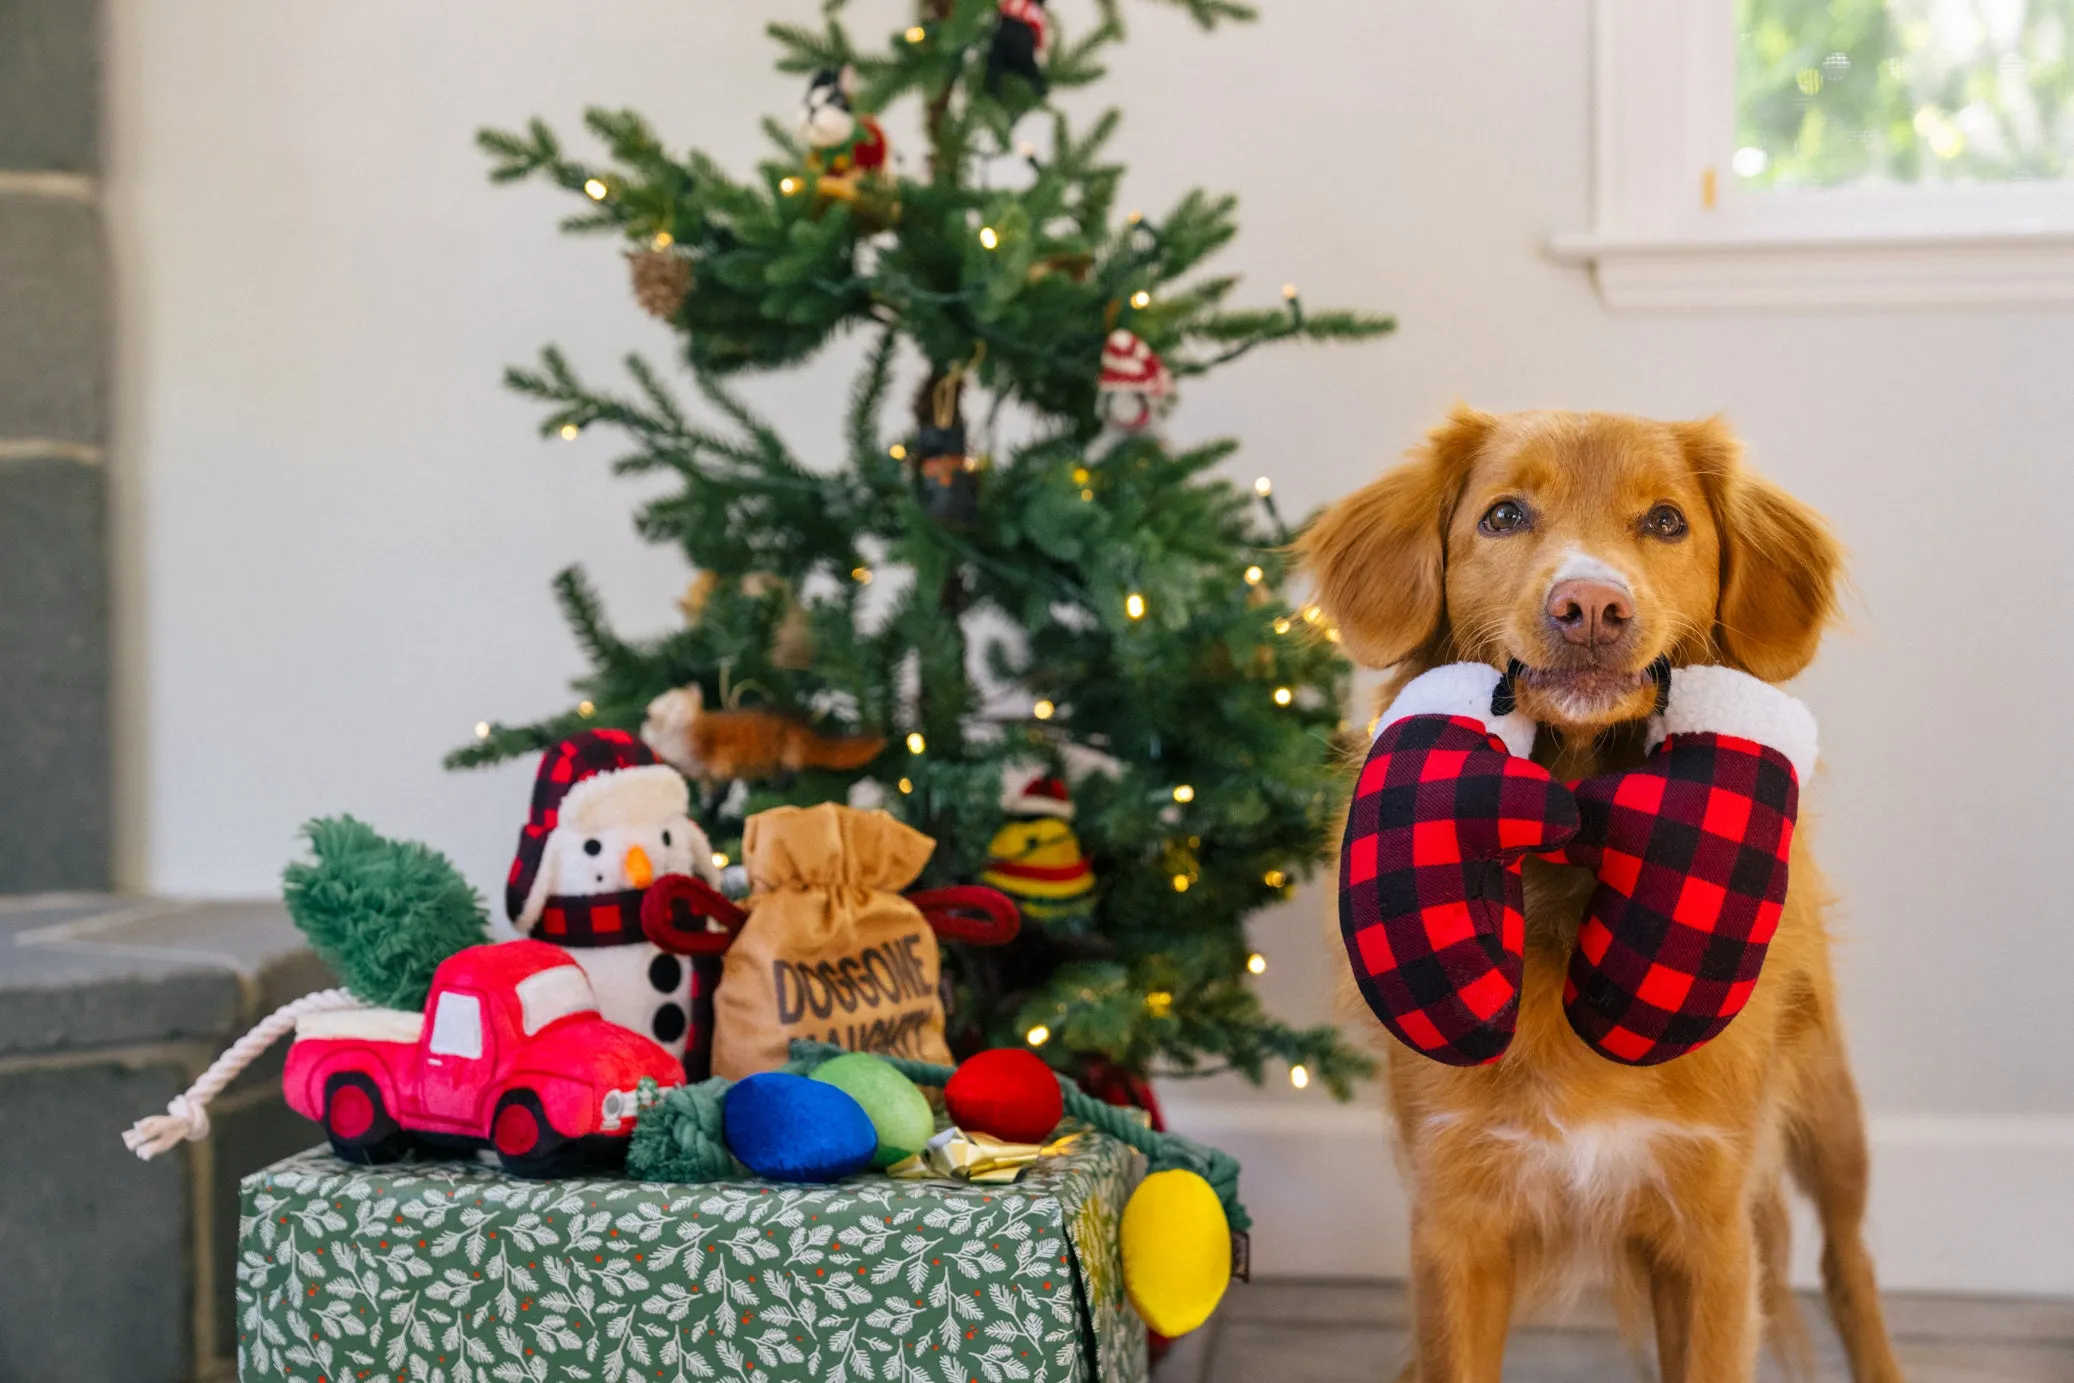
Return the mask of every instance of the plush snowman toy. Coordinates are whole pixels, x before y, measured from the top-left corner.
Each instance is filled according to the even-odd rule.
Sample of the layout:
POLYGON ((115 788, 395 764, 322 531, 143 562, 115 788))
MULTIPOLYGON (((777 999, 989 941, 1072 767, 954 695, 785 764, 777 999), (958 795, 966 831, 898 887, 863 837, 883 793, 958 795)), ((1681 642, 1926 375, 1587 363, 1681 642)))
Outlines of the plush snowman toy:
POLYGON ((532 804, 507 884, 506 908, 519 931, 568 949, 592 983, 604 1018, 654 1039, 675 1056, 686 1057, 688 1035, 696 1057, 710 1049, 710 1022, 700 1023, 701 1010, 710 1015, 712 992, 689 958, 668 953, 647 940, 640 921, 643 895, 658 878, 686 874, 718 885, 709 839, 689 817, 689 786, 676 770, 660 763, 635 736, 620 730, 594 730, 567 739, 544 755, 536 780, 532 804))
POLYGON ((1170 411, 1176 399, 1173 378, 1159 355, 1137 334, 1119 327, 1108 336, 1101 356, 1098 398, 1101 420, 1124 433, 1140 433, 1151 427, 1170 411))

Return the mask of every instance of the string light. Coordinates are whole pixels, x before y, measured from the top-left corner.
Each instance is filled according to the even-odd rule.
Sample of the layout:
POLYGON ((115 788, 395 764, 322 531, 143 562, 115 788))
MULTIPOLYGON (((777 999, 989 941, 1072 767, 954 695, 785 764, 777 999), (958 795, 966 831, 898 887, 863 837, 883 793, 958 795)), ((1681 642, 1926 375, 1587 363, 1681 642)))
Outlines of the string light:
POLYGON ((1257 976, 1263 974, 1268 967, 1267 959, 1262 953, 1254 952, 1247 959, 1246 968, 1252 974, 1257 976))
POLYGON ((1336 628, 1331 628, 1326 631, 1326 636, 1329 642, 1336 644, 1342 642, 1342 633, 1336 628))
POLYGON ((652 247, 659 250, 669 248, 674 242, 674 237, 667 231, 658 230, 651 239, 652 247))
POLYGON ((1190 784, 1179 784, 1172 791, 1173 798, 1176 802, 1185 804, 1194 801, 1195 791, 1190 784))
POLYGON ((595 713, 595 704, 587 699, 580 702, 577 709, 581 718, 591 718, 595 713))
POLYGON ((566 423, 559 430, 559 436, 564 440, 574 440, 581 434, 578 426, 572 423, 566 423))
POLYGON ((1294 694, 1291 688, 1285 686, 1276 688, 1273 694, 1273 699, 1278 706, 1287 707, 1292 703, 1294 694))
POLYGON ((1142 211, 1137 210, 1133 210, 1127 214, 1127 222, 1134 226, 1140 224, 1144 219, 1142 211))
POLYGON ((919 25, 908 27, 903 37, 911 44, 920 44, 926 39, 927 33, 926 29, 919 25))
POLYGON ((1302 1064, 1296 1064, 1291 1066, 1289 1073, 1289 1079, 1292 1086, 1299 1090, 1305 1089, 1310 1082, 1310 1074, 1306 1066, 1302 1064))
POLYGON ((1282 288, 1282 294, 1285 300, 1294 301, 1298 295, 1298 290, 1297 285, 1293 283, 1285 283, 1282 288))
POLYGON ((1128 595, 1125 602, 1125 610, 1128 617, 1133 620, 1142 619, 1146 612, 1146 602, 1142 595, 1134 592, 1128 595))
POLYGON ((591 178, 584 183, 583 190, 593 201, 602 201, 607 197, 609 190, 607 184, 596 178, 591 178))
POLYGON ((1035 159, 1037 152, 1036 144, 1026 140, 1019 143, 1017 152, 1023 159, 1035 159))
POLYGON ((1152 301, 1150 293, 1144 290, 1140 290, 1133 294, 1130 300, 1132 307, 1139 310, 1143 310, 1149 307, 1152 301))
POLYGON ((1080 498, 1085 502, 1091 502, 1094 498, 1094 493, 1091 488, 1083 488, 1080 493, 1080 498))
POLYGON ((474 728, 475 735, 478 740, 486 740, 492 732, 492 727, 488 721, 478 721, 474 728))
POLYGON ((1244 579, 1248 585, 1258 585, 1264 578, 1264 569, 1257 565, 1251 565, 1244 571, 1244 579))
POLYGON ((1038 1047, 1043 1045, 1050 1039, 1051 1033, 1047 1026, 1040 1024, 1029 1029, 1025 1035, 1026 1041, 1031 1047, 1038 1047))
POLYGON ((716 869, 723 870, 729 866, 730 858, 726 853, 717 851, 712 854, 712 864, 716 869))
POLYGON ((1256 478, 1253 487, 1257 495, 1263 498, 1271 496, 1273 488, 1272 480, 1267 475, 1256 478))
POLYGON ((1170 1013, 1174 999, 1172 993, 1165 991, 1151 991, 1145 997, 1145 1007, 1155 1017, 1165 1017, 1170 1013))
POLYGON ((991 251, 997 248, 999 243, 999 236, 996 230, 990 226, 983 226, 979 232, 979 240, 984 248, 991 251))
POLYGON ((903 444, 896 443, 889 448, 889 456, 896 461, 903 461, 907 455, 907 450, 903 444))
POLYGON ((1278 634, 1288 634, 1293 624, 1288 618, 1278 618, 1273 624, 1274 632, 1278 634))
POLYGON ((1322 609, 1315 604, 1309 604, 1302 610, 1301 615, 1305 622, 1316 625, 1322 617, 1322 609))
POLYGON ((1077 485, 1086 486, 1091 478, 1091 473, 1086 466, 1076 466, 1071 473, 1072 482, 1077 485))
POLYGON ((923 735, 917 731, 909 734, 906 738, 906 745, 910 753, 914 755, 921 755, 926 750, 926 741, 923 735))
POLYGON ((1186 874, 1175 874, 1172 879, 1173 888, 1178 893, 1185 893, 1190 886, 1190 880, 1186 874))
POLYGON ((1039 720, 1049 720, 1055 715, 1056 705, 1050 699, 1039 699, 1032 708, 1033 717, 1039 720))
POLYGON ((861 585, 869 585, 873 579, 873 574, 870 568, 862 565, 853 569, 851 574, 854 581, 861 585))
POLYGON ((787 197, 793 196, 800 189, 800 180, 794 177, 788 176, 781 180, 779 187, 780 192, 787 197))
POLYGON ((1262 878, 1267 887, 1279 889, 1284 886, 1287 880, 1284 872, 1278 869, 1269 869, 1262 878))
POLYGON ((914 786, 912 780, 907 777, 903 777, 898 780, 897 786, 899 791, 903 794, 912 794, 914 786))

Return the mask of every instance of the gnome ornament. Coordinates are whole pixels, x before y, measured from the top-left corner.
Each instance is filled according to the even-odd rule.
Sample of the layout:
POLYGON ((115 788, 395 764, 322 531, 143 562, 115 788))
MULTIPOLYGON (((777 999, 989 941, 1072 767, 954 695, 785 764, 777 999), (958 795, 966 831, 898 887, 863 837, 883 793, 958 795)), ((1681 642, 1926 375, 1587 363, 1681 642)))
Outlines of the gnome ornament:
POLYGON ((1047 94, 1048 84, 1039 65, 1048 47, 1049 17, 1043 0, 1002 0, 999 9, 999 20, 989 53, 986 80, 987 91, 996 97, 1001 94, 1003 77, 1011 74, 1023 78, 1040 98, 1047 94))
POLYGON ((567 949, 590 979, 604 1018, 651 1038, 685 1062, 689 1076, 701 1080, 710 1046, 710 1013, 717 962, 666 951, 645 935, 641 908, 650 889, 683 876, 718 885, 710 841, 689 816, 689 788, 684 778, 625 730, 600 729, 574 735, 547 752, 539 768, 528 822, 522 831, 505 891, 508 914, 521 932, 567 949), (694 1005, 705 1010, 709 1020, 700 1024, 694 1005))
POLYGON ((1004 803, 1009 816, 992 841, 982 881, 1014 898, 1027 917, 1040 921, 1053 921, 1084 913, 1096 881, 1071 825, 1074 811, 1065 783, 1057 777, 1038 775, 1004 803))
POLYGON ((1098 410, 1103 421, 1127 433, 1144 432, 1171 410, 1175 396, 1173 380, 1159 355, 1144 340, 1131 331, 1119 328, 1109 335, 1103 349, 1098 390, 1098 410))

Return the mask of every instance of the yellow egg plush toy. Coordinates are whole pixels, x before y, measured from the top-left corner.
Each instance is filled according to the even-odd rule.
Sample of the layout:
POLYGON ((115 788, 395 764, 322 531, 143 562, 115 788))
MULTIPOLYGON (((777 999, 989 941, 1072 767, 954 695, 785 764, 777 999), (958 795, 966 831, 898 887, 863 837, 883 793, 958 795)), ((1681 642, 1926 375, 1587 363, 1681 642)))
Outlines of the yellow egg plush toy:
POLYGON ((1151 1329, 1171 1338, 1191 1332, 1209 1319, 1230 1282, 1232 1261, 1232 1241, 1228 1220, 1216 1192, 1201 1176, 1181 1168, 1149 1174, 1129 1199, 1121 1220, 1120 1243, 1125 1291, 1133 1307, 1151 1329))

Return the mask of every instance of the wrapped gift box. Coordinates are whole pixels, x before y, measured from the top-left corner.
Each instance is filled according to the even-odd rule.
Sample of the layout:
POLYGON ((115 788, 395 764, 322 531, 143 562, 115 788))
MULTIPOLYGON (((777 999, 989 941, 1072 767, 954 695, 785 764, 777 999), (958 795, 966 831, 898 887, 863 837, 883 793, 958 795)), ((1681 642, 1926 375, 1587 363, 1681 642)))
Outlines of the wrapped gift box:
POLYGON ((870 1173, 824 1187, 746 1180, 697 1186, 612 1179, 516 1180, 477 1160, 350 1166, 320 1148, 292 1156, 243 1181, 237 1291, 239 1376, 243 1381, 509 1383, 579 1380, 620 1383, 712 1378, 829 1383, 915 1378, 957 1383, 1140 1383, 1147 1375, 1145 1329, 1123 1299, 1116 1228, 1141 1160, 1121 1143, 1091 1134, 1004 1186, 897 1180, 870 1173))

